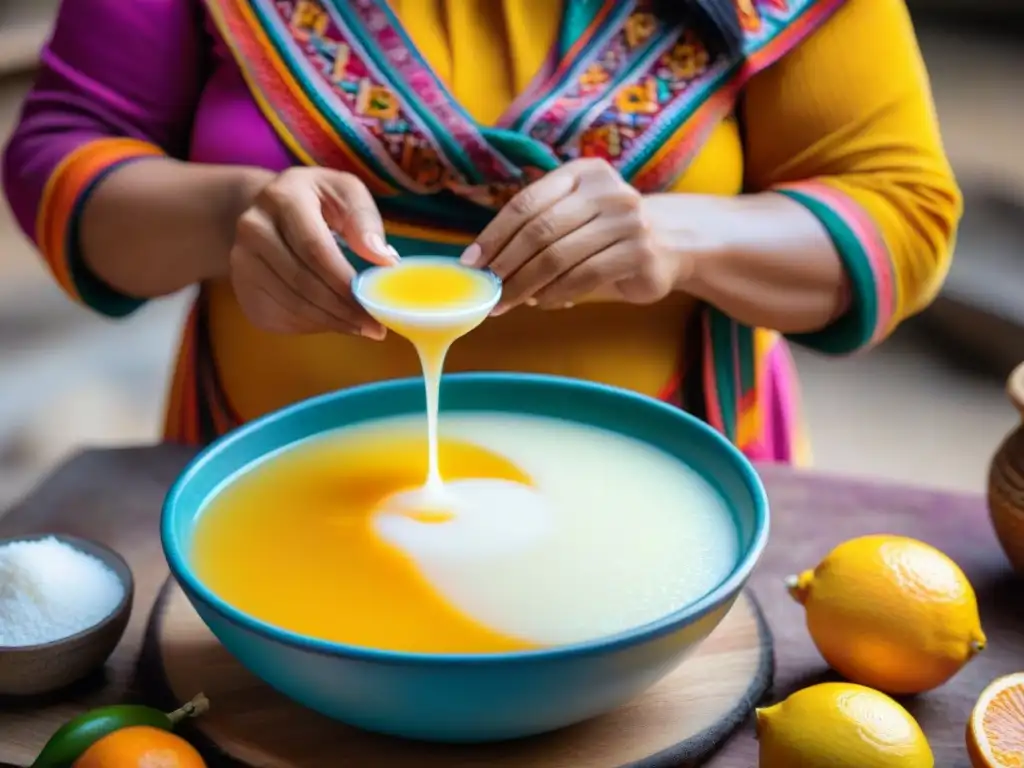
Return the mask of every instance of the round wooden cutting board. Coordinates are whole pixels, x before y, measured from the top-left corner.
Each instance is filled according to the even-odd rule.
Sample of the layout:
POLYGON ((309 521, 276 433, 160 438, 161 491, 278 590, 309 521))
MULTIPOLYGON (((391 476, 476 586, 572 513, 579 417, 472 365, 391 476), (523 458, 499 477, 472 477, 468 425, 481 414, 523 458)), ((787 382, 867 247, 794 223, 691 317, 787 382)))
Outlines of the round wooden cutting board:
POLYGON ((324 718, 281 696, 244 669, 213 637, 172 579, 165 586, 153 610, 143 657, 144 672, 154 685, 161 704, 171 708, 203 691, 211 701, 211 710, 196 722, 190 737, 215 760, 227 757, 231 764, 264 768, 337 768, 341 766, 391 768, 653 768, 700 765, 741 725, 770 686, 774 666, 770 633, 752 596, 744 592, 718 628, 681 666, 636 700, 612 713, 553 734, 502 744, 451 746, 416 743, 369 734, 324 718))

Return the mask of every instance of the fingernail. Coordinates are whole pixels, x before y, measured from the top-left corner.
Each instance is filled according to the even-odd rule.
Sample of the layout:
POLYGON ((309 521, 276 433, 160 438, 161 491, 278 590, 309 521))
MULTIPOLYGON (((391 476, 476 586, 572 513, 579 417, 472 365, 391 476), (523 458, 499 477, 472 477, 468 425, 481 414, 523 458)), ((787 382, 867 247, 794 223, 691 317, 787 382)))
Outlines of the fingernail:
POLYGON ((566 302, 562 305, 564 309, 570 309, 574 307, 576 305, 572 302, 566 302))
POLYGON ((398 256, 397 252, 393 247, 389 246, 381 235, 377 233, 371 233, 366 236, 366 240, 368 247, 382 257, 394 263, 398 262, 398 256))
POLYGON ((460 258, 461 263, 467 266, 474 266, 480 259, 482 255, 482 248, 476 243, 474 243, 465 249, 460 258))
POLYGON ((396 248, 388 244, 387 249, 389 253, 393 258, 397 262, 401 260, 400 255, 396 248))
POLYGON ((538 306, 539 302, 536 298, 531 297, 525 300, 525 304, 530 307, 534 307, 538 306))
POLYGON ((491 316, 497 317, 502 315, 508 312, 512 308, 507 305, 499 305, 491 312, 491 316))
POLYGON ((387 330, 381 326, 367 325, 362 327, 362 335, 373 340, 380 341, 386 337, 387 330))

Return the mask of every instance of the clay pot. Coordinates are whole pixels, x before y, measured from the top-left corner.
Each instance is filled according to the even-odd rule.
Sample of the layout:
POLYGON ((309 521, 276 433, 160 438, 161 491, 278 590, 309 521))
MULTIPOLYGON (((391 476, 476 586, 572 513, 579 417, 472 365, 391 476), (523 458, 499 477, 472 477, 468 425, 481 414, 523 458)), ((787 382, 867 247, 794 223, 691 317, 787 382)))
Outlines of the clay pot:
POLYGON ((1021 414, 1022 422, 1003 442, 993 459, 990 467, 988 499, 991 518, 998 538, 1007 556, 1017 571, 1024 574, 1024 362, 1009 377, 1007 387, 1008 395, 1021 414))

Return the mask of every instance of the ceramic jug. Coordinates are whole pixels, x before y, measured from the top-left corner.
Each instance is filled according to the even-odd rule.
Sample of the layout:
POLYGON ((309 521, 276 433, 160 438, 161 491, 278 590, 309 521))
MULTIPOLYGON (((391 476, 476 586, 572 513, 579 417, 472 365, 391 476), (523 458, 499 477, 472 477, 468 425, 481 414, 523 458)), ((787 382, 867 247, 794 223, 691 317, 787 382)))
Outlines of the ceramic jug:
POLYGON ((1022 422, 1006 438, 992 460, 989 475, 988 501, 991 519, 997 536, 1007 556, 1017 571, 1024 574, 1024 362, 1013 371, 1008 380, 1007 391, 1010 399, 1021 414, 1022 422))

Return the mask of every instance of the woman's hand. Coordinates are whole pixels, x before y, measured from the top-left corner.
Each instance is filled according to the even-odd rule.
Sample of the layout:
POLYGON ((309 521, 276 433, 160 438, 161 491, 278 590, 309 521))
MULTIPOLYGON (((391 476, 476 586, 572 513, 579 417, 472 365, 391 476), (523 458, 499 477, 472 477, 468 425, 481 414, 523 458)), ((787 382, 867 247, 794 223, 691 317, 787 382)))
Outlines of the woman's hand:
POLYGON ((683 260, 658 243, 645 214, 643 198, 604 160, 581 159, 569 163, 522 190, 503 208, 461 257, 465 264, 489 268, 504 280, 502 300, 494 312, 500 314, 521 303, 547 308, 563 308, 591 294, 610 295, 627 302, 641 304, 654 303, 669 294, 677 283, 683 260))
POLYGON ((281 173, 260 189, 249 207, 238 217, 235 240, 229 259, 230 277, 239 303, 250 321, 263 330, 280 333, 345 332, 381 340, 385 330, 363 310, 351 295, 350 284, 356 273, 335 240, 336 231, 353 251, 371 263, 383 265, 397 263, 398 253, 386 244, 381 216, 367 187, 353 175, 324 168, 293 168, 281 173))

